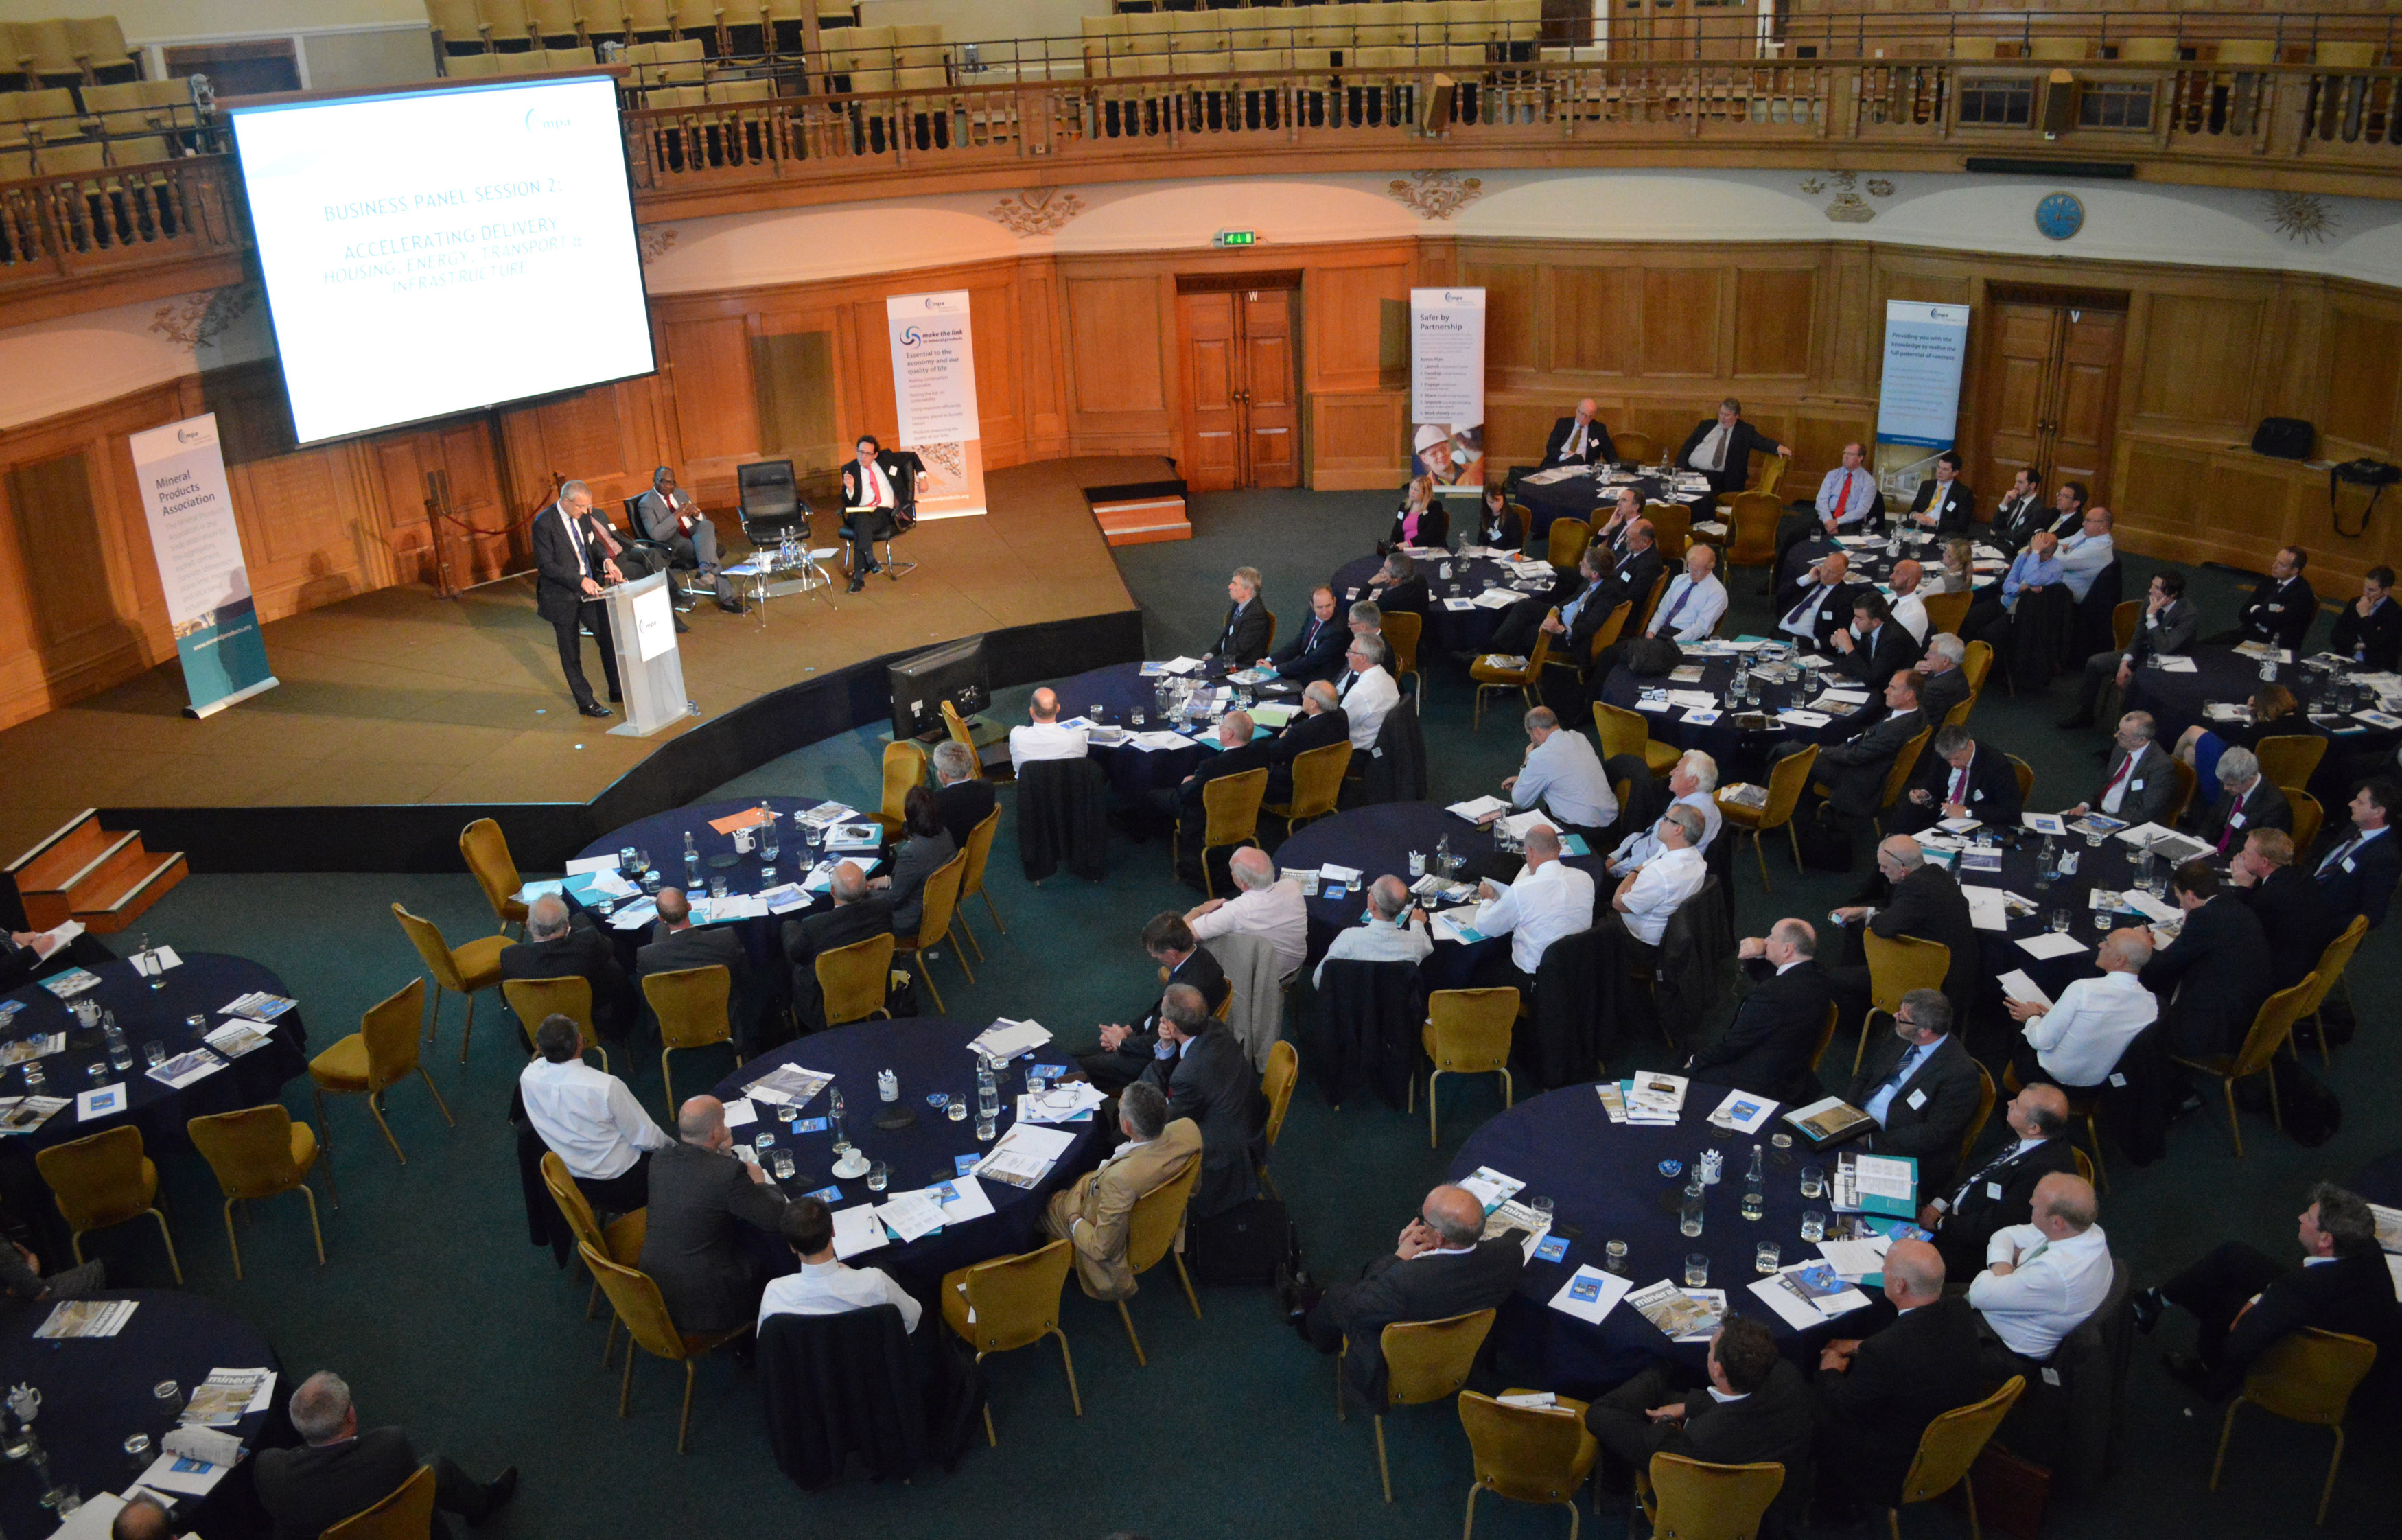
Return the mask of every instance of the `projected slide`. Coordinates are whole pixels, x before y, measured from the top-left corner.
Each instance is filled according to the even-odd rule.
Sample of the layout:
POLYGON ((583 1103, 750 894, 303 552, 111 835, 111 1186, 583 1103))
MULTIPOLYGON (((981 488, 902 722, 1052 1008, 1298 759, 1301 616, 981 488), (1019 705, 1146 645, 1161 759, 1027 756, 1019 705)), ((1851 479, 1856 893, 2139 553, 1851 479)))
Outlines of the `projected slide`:
POLYGON ((645 373, 655 368, 614 88, 607 79, 587 78, 245 109, 233 116, 236 141, 297 439, 315 442, 645 373))

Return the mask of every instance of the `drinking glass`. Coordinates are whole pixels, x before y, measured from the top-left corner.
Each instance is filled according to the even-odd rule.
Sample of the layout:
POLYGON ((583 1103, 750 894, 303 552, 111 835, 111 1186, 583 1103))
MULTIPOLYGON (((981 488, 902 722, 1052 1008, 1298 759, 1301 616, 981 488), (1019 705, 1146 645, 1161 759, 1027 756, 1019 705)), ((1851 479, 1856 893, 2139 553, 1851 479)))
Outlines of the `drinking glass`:
POLYGON ((1622 1240, 1612 1239, 1606 1243, 1605 1251, 1604 1271, 1614 1274, 1622 1275, 1626 1272, 1627 1258, 1627 1244, 1622 1240))
POLYGON ((795 1160, 791 1150, 780 1148, 773 1151, 770 1158, 771 1169, 774 1176, 780 1181, 792 1179, 796 1171, 795 1160))
POLYGON ((197 1038, 205 1037, 207 1029, 207 1022, 204 1014, 196 1013, 187 1016, 185 1021, 186 1027, 197 1038))
POLYGON ((872 1165, 866 1178, 868 1188, 872 1191, 880 1193, 886 1190, 889 1185, 890 1171, 889 1163, 878 1161, 872 1165))
POLYGON ((772 1132, 762 1130, 754 1138, 754 1147, 763 1156, 776 1145, 775 1135, 772 1132))
POLYGON ((1822 1197, 1825 1191, 1825 1172, 1821 1166, 1810 1165, 1802 1168, 1800 1193, 1804 1199, 1815 1199, 1822 1197))
POLYGON ((2107 835, 2098 828, 2088 829, 2085 834, 2087 847, 2098 850, 2104 844, 2107 835))
POLYGON ((775 1107, 775 1115, 778 1121, 784 1125, 784 1132, 790 1134, 798 1116, 799 1108, 791 1103, 781 1103, 775 1107))
POLYGON ((1530 1206, 1547 1224, 1553 1219, 1555 1212, 1555 1202, 1553 1198, 1547 1196, 1531 1199, 1530 1206))
POLYGON ((952 1121, 961 1121, 966 1120, 969 1110, 965 1099, 950 1098, 945 1109, 946 1118, 952 1121))
POLYGON ((2096 931, 2106 935, 2113 928, 2116 914, 2110 910, 2098 910, 2093 913, 2093 925, 2096 931))
POLYGON ((723 873, 712 875, 710 880, 710 891, 712 899, 723 900, 728 895, 728 880, 723 873))
POLYGON ((1778 1271, 1781 1255, 1780 1243, 1769 1241, 1757 1244, 1755 1254, 1756 1271, 1762 1274, 1774 1274, 1778 1271))
POLYGON ((39 1500, 41 1506, 51 1511, 62 1519, 77 1510, 82 1505, 79 1488, 72 1483, 61 1482, 43 1492, 39 1500))
POLYGON ((639 871, 635 847, 628 846, 621 848, 618 854, 618 865, 621 872, 634 873, 639 871))
POLYGON ((997 1117, 993 1115, 984 1115, 980 1114, 976 1121, 976 1137, 981 1142, 987 1142, 995 1138, 997 1134, 997 1117))
POLYGON ((1704 1207, 1702 1199, 1697 1195, 1688 1195, 1681 1205, 1679 1228, 1680 1233, 1689 1238, 1698 1236, 1704 1232, 1704 1207))
POLYGON ((164 1063, 167 1056, 164 1046, 160 1041, 149 1040, 144 1043, 142 1051, 146 1066, 154 1068, 164 1063))
POLYGON ((1684 1262, 1683 1280, 1687 1287, 1704 1287, 1708 1284, 1709 1259, 1705 1254, 1694 1253, 1687 1256, 1684 1262))
POLYGON ((157 1382, 154 1386, 154 1401, 156 1409, 165 1422, 172 1424, 184 1409, 186 1402, 179 1383, 172 1379, 157 1382))
POLYGON ((2068 910, 2063 906, 2051 910, 2049 918, 2049 928, 2054 934, 2064 933, 2070 928, 2071 916, 2068 910))
POLYGON ((1824 1239, 1826 1217, 1821 1210, 1805 1210, 1802 1217, 1801 1237, 1805 1242, 1815 1243, 1824 1239))
POLYGON ((1096 723, 1101 723, 1103 707, 1097 703, 1088 707, 1087 715, 1088 719, 1096 723))
POLYGON ((646 873, 651 868, 651 859, 646 849, 637 847, 634 852, 634 870, 641 873, 646 873))
POLYGON ((1760 1185, 1752 1184, 1746 1187, 1741 1204, 1740 1211, 1742 1217, 1747 1221, 1758 1221, 1764 1217, 1764 1194, 1760 1185))
POLYGON ((88 1069, 88 1079, 90 1086, 95 1089, 107 1085, 109 1081, 110 1067, 104 1059, 92 1063, 88 1069))

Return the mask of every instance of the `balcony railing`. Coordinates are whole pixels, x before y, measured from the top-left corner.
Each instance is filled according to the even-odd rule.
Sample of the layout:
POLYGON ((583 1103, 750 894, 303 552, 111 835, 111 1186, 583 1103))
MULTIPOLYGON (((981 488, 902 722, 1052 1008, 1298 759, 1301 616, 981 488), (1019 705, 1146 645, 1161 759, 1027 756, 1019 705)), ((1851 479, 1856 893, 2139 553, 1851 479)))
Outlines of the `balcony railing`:
POLYGON ((226 156, 203 155, 0 184, 0 294, 16 294, 192 259, 241 253, 250 241, 232 186, 233 168, 226 156))

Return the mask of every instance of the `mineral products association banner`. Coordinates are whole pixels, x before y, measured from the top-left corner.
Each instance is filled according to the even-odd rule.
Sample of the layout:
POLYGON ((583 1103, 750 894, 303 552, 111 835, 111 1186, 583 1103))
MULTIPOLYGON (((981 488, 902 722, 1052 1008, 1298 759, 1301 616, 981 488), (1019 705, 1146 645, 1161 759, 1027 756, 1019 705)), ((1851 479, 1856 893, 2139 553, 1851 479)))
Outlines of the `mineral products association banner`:
POLYGON ((898 419, 897 446, 918 454, 927 476, 918 494, 917 514, 922 519, 980 515, 986 512, 969 296, 962 291, 887 297, 888 323, 898 419))
POLYGON ((1481 288, 1412 289, 1411 294, 1411 337, 1413 475, 1431 475, 1439 486, 1481 487, 1484 472, 1485 291, 1481 288))
POLYGON ((1953 447, 1970 312, 1969 307, 1888 300, 1886 315, 1877 429, 1879 442, 1933 452, 1953 447))
POLYGON ((228 490, 214 416, 210 414, 132 435, 130 442, 170 619, 189 695, 186 715, 201 718, 278 684, 269 667, 228 490))

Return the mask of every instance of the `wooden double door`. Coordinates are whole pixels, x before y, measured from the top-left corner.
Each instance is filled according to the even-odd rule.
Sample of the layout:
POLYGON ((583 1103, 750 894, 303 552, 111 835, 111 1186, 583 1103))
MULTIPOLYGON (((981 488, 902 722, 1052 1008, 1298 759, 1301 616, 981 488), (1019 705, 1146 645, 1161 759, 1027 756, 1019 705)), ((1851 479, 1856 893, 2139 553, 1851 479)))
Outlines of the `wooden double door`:
POLYGON ((2044 474, 2047 500, 2064 480, 2083 482, 2093 502, 2106 502, 2127 316, 2124 296, 2100 295, 2063 298, 2005 297, 1993 305, 1980 381, 1978 459, 1970 468, 1981 501, 1991 507, 2021 467, 2035 467, 2044 474))
POLYGON ((1185 481, 1194 493, 1251 488, 1294 488, 1300 484, 1299 420, 1298 286, 1231 287, 1222 279, 1180 280, 1178 298, 1184 408, 1185 481))

